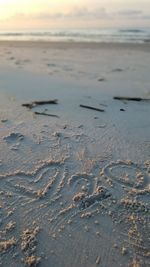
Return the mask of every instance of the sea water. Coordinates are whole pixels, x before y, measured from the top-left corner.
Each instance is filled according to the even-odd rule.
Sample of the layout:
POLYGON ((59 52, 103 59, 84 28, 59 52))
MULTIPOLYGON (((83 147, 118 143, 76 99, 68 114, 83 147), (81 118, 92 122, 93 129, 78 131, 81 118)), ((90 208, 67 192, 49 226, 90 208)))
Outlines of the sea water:
POLYGON ((34 30, 12 31, 0 31, 0 40, 8 40, 41 41, 57 41, 78 42, 104 42, 111 43, 109 42, 120 43, 150 43, 150 28, 119 28, 103 29, 99 28, 101 29, 58 29, 34 30))

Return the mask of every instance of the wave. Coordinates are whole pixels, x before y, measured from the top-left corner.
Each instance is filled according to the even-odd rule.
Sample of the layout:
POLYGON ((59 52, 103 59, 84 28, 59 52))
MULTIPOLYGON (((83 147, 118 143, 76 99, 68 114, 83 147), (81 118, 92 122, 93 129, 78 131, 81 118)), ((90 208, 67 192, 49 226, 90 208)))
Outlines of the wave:
POLYGON ((36 31, 27 31, 5 32, 0 32, 0 40, 15 40, 36 41, 71 41, 76 42, 80 41, 87 42, 109 42, 130 43, 149 43, 150 37, 150 29, 134 29, 128 28, 130 29, 83 29, 85 30, 80 29, 76 29, 70 30, 72 29, 64 30, 58 29, 54 30, 36 31))
POLYGON ((146 31, 142 29, 121 29, 120 32, 127 33, 143 33, 146 31))

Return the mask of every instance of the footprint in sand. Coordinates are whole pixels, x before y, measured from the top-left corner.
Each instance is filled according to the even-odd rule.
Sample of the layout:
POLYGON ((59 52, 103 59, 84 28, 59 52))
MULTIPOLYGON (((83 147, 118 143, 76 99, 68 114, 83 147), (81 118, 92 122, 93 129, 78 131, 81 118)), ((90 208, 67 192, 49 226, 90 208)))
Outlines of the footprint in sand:
POLYGON ((50 67, 55 68, 57 65, 53 63, 52 63, 48 63, 46 64, 48 68, 49 67, 52 68, 50 67))
POLYGON ((10 57, 7 59, 12 61, 15 60, 15 57, 11 56, 13 57, 10 57))
POLYGON ((121 68, 116 68, 111 70, 113 71, 111 72, 121 72, 125 71, 121 68))
POLYGON ((18 148, 21 144, 21 143, 24 139, 25 138, 24 135, 23 135, 19 133, 11 132, 13 133, 11 133, 7 136, 3 137, 3 140, 9 145, 10 145, 12 150, 17 150, 18 148))
POLYGON ((19 142, 23 140, 24 138, 25 137, 21 134, 19 133, 15 133, 14 132, 10 133, 7 137, 6 135, 3 139, 9 144, 19 142))

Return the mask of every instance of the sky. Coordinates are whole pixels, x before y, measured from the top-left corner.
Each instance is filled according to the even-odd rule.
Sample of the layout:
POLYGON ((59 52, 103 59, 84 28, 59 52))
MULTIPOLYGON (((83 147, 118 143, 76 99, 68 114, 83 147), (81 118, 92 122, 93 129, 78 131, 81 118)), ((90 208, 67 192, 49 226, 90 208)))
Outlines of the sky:
POLYGON ((115 27, 150 27, 150 0, 0 0, 0 30, 40 29, 61 28, 92 28, 115 27))

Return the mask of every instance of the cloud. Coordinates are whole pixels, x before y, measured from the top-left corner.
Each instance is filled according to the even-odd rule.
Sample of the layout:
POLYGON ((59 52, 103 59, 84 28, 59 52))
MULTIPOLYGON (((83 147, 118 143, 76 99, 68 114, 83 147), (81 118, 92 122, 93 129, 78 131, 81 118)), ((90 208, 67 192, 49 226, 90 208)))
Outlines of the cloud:
POLYGON ((106 9, 105 8, 101 8, 93 9, 91 10, 86 7, 75 7, 65 12, 50 13, 52 12, 44 12, 33 14, 27 14, 19 13, 15 14, 12 18, 14 19, 23 20, 27 19, 38 20, 43 20, 62 19, 68 19, 66 20, 73 19, 85 19, 83 20, 90 19, 92 20, 97 19, 102 19, 109 18, 109 15, 106 9))
POLYGON ((126 17, 132 16, 130 17, 141 16, 143 13, 143 11, 141 10, 127 9, 129 10, 121 10, 116 13, 120 16, 128 16, 126 17))
POLYGON ((104 7, 91 10, 85 7, 81 7, 83 8, 75 8, 67 14, 66 13, 66 17, 79 18, 104 18, 108 17, 108 15, 107 11, 104 7))
POLYGON ((113 12, 113 11, 109 12, 105 7, 93 8, 89 8, 85 6, 80 7, 76 6, 75 6, 69 10, 57 12, 53 13, 48 11, 49 12, 43 12, 32 14, 18 13, 13 16, 10 20, 21 21, 25 21, 29 22, 30 21, 47 22, 56 21, 61 22, 61 20, 66 21, 98 21, 105 20, 109 21, 114 20, 128 20, 130 21, 134 19, 137 20, 145 20, 145 21, 150 19, 150 14, 145 14, 142 10, 136 9, 124 9, 113 12))
POLYGON ((86 19, 104 18, 108 17, 108 16, 107 12, 105 8, 96 9, 92 10, 88 10, 86 7, 81 7, 83 8, 75 8, 67 12, 51 13, 43 13, 37 14, 34 16, 32 16, 36 19, 52 19, 56 18, 71 19, 79 19, 77 18, 86 19))
POLYGON ((120 20, 149 20, 150 18, 150 14, 147 14, 142 11, 143 10, 131 9, 123 9, 125 10, 120 10, 113 13, 113 15, 114 17, 119 19, 120 20))

